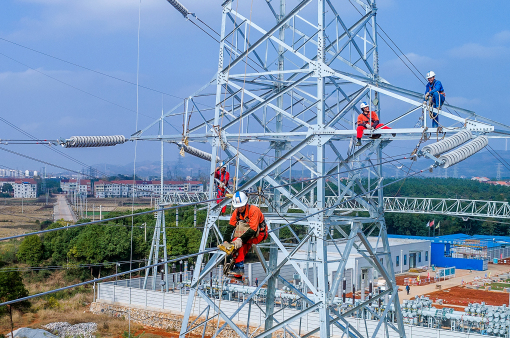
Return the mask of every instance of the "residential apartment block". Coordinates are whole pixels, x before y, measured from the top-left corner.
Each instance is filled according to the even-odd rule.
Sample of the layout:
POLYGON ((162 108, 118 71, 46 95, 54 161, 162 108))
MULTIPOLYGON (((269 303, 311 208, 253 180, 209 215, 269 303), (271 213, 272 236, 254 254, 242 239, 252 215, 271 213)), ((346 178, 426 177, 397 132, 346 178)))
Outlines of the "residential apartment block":
POLYGON ((85 194, 89 196, 93 195, 92 185, 91 180, 85 179, 79 179, 81 180, 73 179, 62 179, 60 183, 60 187, 64 193, 68 194, 71 193, 76 193, 85 194))
MULTIPOLYGON (((134 192, 134 197, 142 197, 159 196, 161 189, 160 181, 147 181, 137 180, 133 182, 132 180, 108 181, 101 181, 94 182, 94 196, 98 198, 125 197, 132 197, 134 192)), ((174 192, 203 192, 203 183, 199 181, 163 181, 163 193, 166 194, 174 192)))
POLYGON ((37 183, 34 179, 28 178, 0 178, 0 187, 3 187, 4 184, 11 184, 13 188, 14 192, 14 198, 37 198, 37 183))

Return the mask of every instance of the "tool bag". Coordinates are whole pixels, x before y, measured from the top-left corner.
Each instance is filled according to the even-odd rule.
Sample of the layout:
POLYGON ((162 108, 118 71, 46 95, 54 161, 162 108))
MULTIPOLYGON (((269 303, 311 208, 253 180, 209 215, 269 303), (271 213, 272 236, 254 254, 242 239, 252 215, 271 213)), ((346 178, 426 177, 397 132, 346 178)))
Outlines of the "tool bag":
MULTIPOLYGON (((239 213, 237 213, 237 220, 233 238, 240 238, 244 233, 250 229, 249 222, 249 217, 245 217, 244 219, 240 219, 239 217, 239 213)), ((261 231, 265 231, 265 229, 266 225, 265 220, 260 223, 254 236, 254 237, 258 237, 261 231)), ((247 216, 248 214, 249 216, 249 211, 250 205, 247 205, 247 208, 245 212, 247 216)))

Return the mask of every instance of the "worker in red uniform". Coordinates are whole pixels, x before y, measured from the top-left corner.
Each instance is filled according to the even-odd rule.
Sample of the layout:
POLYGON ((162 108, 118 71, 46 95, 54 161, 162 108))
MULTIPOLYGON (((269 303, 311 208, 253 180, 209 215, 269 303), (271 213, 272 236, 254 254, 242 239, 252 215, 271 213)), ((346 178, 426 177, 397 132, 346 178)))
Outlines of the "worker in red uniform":
MULTIPOLYGON (((356 146, 362 146, 361 140, 363 133, 365 129, 392 129, 379 123, 379 119, 375 111, 370 111, 368 104, 366 102, 362 102, 360 106, 362 113, 358 116, 357 123, 357 141, 356 146)), ((394 136, 396 135, 392 134, 394 136)))
POLYGON ((233 197, 233 206, 235 209, 232 215, 229 223, 224 234, 224 243, 218 246, 220 250, 224 251, 228 254, 234 254, 235 262, 233 269, 229 273, 235 277, 240 277, 244 275, 244 263, 245 257, 253 244, 257 244, 267 239, 268 233, 267 227, 263 213, 257 206, 248 204, 248 196, 243 192, 236 192, 233 197))
MULTIPOLYGON (((229 179, 230 177, 229 172, 226 171, 226 167, 223 163, 220 167, 216 168, 215 175, 216 184, 217 188, 217 203, 221 202, 225 196, 226 192, 226 188, 228 187, 229 179)), ((226 205, 222 208, 221 212, 224 213, 226 212, 226 205)))

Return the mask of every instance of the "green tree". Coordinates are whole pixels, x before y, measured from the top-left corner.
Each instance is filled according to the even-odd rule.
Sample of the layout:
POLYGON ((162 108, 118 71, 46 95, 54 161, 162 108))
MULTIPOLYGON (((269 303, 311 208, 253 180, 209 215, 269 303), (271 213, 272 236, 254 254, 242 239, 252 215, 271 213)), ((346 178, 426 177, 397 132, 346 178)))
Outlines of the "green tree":
POLYGON ((35 235, 25 237, 19 248, 17 255, 18 260, 26 263, 32 266, 38 266, 41 261, 43 257, 43 245, 39 236, 35 235))
MULTIPOLYGON (((25 287, 23 283, 22 277, 18 271, 8 271, 0 273, 0 302, 5 302, 17 299, 28 296, 28 291, 25 287)), ((14 328, 12 316, 12 311, 15 310, 22 311, 30 307, 30 303, 27 301, 23 301, 7 305, 7 310, 9 314, 10 318, 11 330, 11 337, 13 337, 12 333, 14 328)))
POLYGON ((128 229, 123 226, 106 225, 98 224, 88 225, 75 238, 71 240, 71 244, 67 255, 75 259, 80 263, 88 264, 92 263, 113 262, 121 260, 129 260, 130 246, 130 235, 128 229))
POLYGON ((14 190, 12 184, 8 183, 4 183, 6 184, 3 184, 2 188, 2 192, 8 193, 12 193, 14 190))

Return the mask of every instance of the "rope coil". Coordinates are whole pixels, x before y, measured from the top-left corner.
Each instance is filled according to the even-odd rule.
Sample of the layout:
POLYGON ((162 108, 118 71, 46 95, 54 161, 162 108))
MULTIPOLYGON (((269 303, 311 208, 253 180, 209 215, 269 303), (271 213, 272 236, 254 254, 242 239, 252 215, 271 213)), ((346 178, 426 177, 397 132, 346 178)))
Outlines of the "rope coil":
POLYGON ((464 130, 452 136, 439 141, 433 144, 428 145, 423 147, 422 151, 430 154, 436 156, 446 152, 470 140, 473 136, 471 132, 472 131, 464 130))
POLYGON ((114 146, 118 144, 122 144, 127 141, 124 135, 114 135, 112 136, 74 136, 67 140, 61 144, 65 148, 69 148, 92 147, 97 147, 114 146))
POLYGON ((479 136, 472 141, 447 154, 440 156, 438 161, 442 164, 439 165, 443 168, 447 168, 464 160, 481 150, 488 145, 488 138, 485 136, 479 136))

